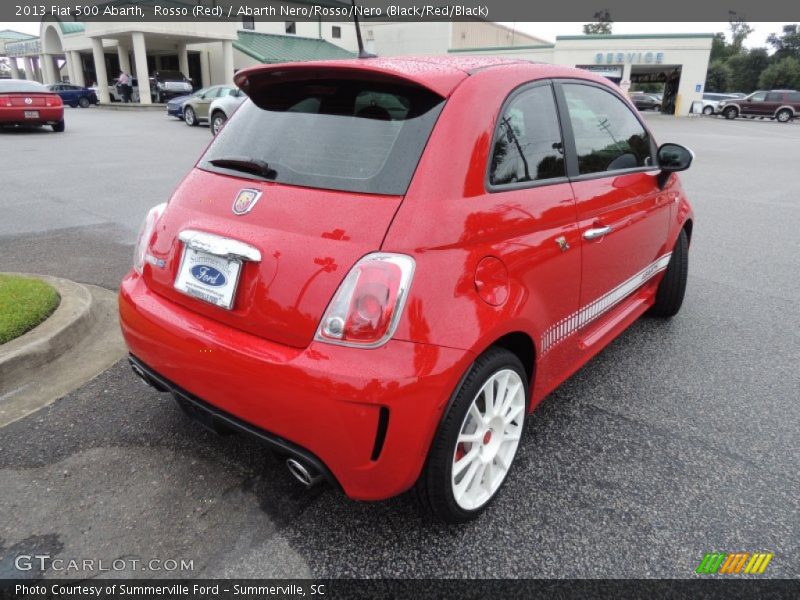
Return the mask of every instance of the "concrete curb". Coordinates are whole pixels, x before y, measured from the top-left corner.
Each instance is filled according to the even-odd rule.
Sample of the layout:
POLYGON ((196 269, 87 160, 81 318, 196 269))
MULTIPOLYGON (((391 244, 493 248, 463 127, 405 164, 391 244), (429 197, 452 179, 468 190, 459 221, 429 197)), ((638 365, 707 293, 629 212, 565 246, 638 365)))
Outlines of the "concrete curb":
POLYGON ((50 317, 32 330, 0 347, 0 397, 17 386, 20 381, 27 379, 43 366, 56 358, 66 351, 90 329, 93 320, 92 305, 92 296, 87 288, 68 280, 47 276, 22 273, 9 273, 9 274, 41 279, 55 288, 61 299, 58 307, 50 317))
POLYGON ((54 287, 62 298, 55 312, 44 322, 22 336, 0 347, 0 428, 47 405, 93 378, 123 357, 126 351, 117 320, 116 293, 94 286, 86 286, 60 278, 26 273, 12 273, 18 275, 41 279, 54 287))
POLYGON ((162 112, 166 110, 166 103, 154 103, 146 105, 135 103, 130 103, 126 104, 122 103, 113 103, 109 104, 98 104, 96 108, 103 110, 123 111, 134 112, 160 111, 162 112))

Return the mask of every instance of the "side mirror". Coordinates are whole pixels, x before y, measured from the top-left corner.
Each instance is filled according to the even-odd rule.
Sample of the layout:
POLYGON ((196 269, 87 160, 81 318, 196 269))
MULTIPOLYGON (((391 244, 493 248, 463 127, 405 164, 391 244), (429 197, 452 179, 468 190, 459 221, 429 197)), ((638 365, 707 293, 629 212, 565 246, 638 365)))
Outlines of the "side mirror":
POLYGON ((660 169, 658 180, 659 187, 663 189, 667 182, 671 173, 686 170, 690 167, 694 157, 693 152, 687 148, 678 144, 670 143, 665 143, 659 148, 657 153, 658 165, 660 169))

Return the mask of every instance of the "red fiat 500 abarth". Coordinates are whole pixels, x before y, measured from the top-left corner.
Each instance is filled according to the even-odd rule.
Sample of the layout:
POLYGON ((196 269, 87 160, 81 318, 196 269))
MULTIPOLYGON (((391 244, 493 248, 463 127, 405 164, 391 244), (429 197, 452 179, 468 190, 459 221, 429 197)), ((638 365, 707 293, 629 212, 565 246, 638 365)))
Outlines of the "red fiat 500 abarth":
POLYGON ((324 478, 355 499, 380 500, 412 488, 436 516, 456 523, 478 515, 497 492, 511 468, 527 416, 545 396, 644 313, 667 318, 679 311, 685 288, 693 214, 674 172, 688 168, 693 154, 679 145, 658 146, 632 104, 609 82, 586 71, 487 57, 416 57, 259 66, 239 72, 235 81, 249 96, 168 201, 148 213, 137 245, 134 268, 121 284, 121 322, 134 370, 157 389, 171 392, 188 413, 215 430, 247 430, 287 456, 293 475, 309 484, 324 478))

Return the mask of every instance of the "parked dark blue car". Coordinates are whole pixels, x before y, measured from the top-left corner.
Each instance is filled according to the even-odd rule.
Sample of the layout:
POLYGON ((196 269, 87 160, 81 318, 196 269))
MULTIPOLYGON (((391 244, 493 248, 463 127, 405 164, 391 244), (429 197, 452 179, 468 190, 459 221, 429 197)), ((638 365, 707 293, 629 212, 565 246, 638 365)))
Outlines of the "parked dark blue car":
POLYGON ((87 108, 92 104, 98 104, 98 99, 94 91, 88 88, 75 85, 65 84, 49 84, 47 88, 60 96, 64 104, 73 107, 79 106, 83 108, 87 108))
POLYGON ((167 115, 183 120, 184 116, 183 112, 184 106, 187 100, 192 97, 192 93, 187 95, 179 96, 171 99, 167 103, 167 115))

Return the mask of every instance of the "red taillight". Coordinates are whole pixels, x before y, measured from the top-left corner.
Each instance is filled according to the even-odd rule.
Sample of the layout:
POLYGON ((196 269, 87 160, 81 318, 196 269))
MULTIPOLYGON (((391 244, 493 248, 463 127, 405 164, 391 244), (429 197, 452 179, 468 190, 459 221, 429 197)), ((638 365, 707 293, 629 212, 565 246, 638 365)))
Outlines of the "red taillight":
POLYGON ((0 96, 0 105, 9 107, 13 105, 12 102, 11 97, 5 96, 0 96))
POLYGON ((62 104, 62 100, 61 100, 60 96, 54 95, 56 96, 48 96, 46 99, 46 106, 51 107, 55 106, 56 107, 62 104))
POLYGON ((412 258, 404 255, 377 253, 366 256, 356 264, 341 284, 322 319, 315 340, 362 347, 377 347, 390 339, 396 328, 413 277, 414 263, 412 258))

